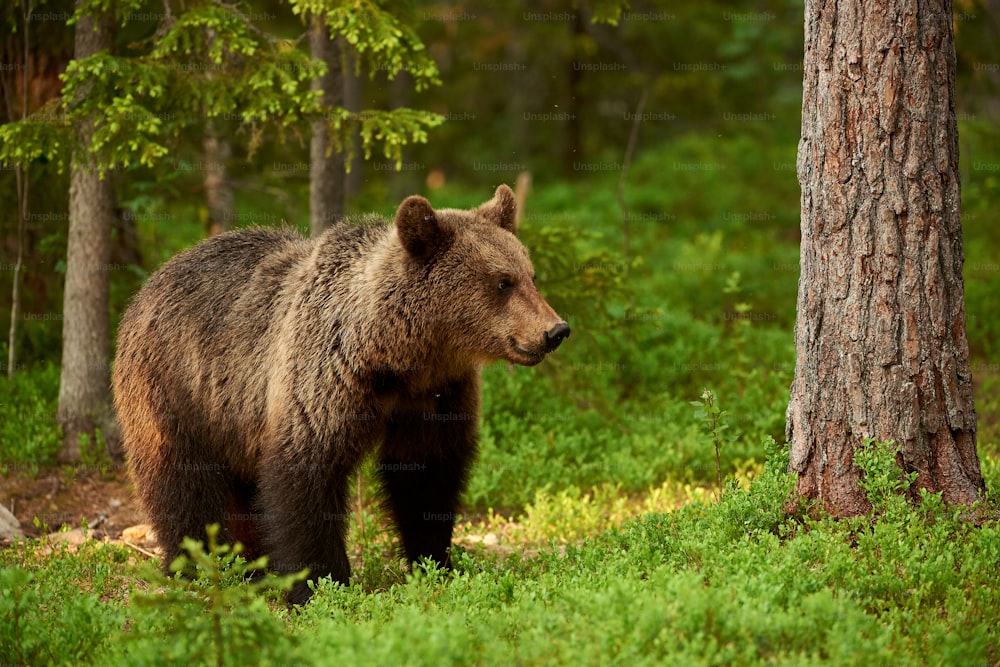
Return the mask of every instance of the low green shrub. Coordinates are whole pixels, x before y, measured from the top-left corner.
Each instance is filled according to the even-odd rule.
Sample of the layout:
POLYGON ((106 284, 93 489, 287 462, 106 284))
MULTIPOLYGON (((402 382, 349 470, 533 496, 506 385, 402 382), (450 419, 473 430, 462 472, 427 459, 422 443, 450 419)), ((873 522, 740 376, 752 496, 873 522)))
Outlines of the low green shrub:
POLYGON ((124 603, 126 599, 129 551, 123 547, 87 542, 78 550, 70 548, 65 542, 44 540, 0 551, 0 658, 16 665, 59 665, 102 664, 121 634, 126 616, 124 603))
MULTIPOLYGON (((271 611, 266 594, 287 591, 306 574, 278 576, 266 572, 266 557, 249 563, 240 556, 242 547, 217 544, 218 525, 208 527, 208 545, 186 537, 182 547, 186 552, 169 565, 174 577, 169 577, 151 565, 143 573, 150 586, 132 589, 130 630, 120 648, 117 664, 142 665, 185 664, 244 665, 278 665, 297 660, 296 647, 279 615, 271 611), (181 571, 193 575, 189 578, 180 576, 181 571)), ((272 595, 270 599, 276 606, 278 598, 272 595)))
POLYGON ((54 459, 61 441, 61 430, 56 421, 60 369, 58 365, 50 363, 36 366, 18 372, 12 380, 0 379, 0 474, 23 473, 34 474, 39 466, 51 463, 54 459))

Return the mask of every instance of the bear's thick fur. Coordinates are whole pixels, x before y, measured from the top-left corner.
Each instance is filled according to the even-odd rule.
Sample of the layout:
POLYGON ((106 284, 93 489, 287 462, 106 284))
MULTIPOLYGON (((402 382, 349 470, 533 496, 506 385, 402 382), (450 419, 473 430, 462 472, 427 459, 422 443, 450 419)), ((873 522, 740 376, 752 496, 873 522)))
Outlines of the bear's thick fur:
MULTIPOLYGON (((312 241, 288 231, 246 230, 216 236, 168 261, 135 296, 120 325, 113 379, 115 403, 135 488, 170 564, 184 536, 203 538, 206 524, 221 523, 226 541, 243 541, 250 551, 268 553, 274 571, 291 572, 309 568, 312 579, 327 575, 347 583, 350 571, 343 538, 350 509, 348 487, 353 470, 368 453, 377 452, 379 476, 407 558, 414 561, 426 556, 447 567, 457 502, 476 451, 481 366, 501 358, 522 365, 536 365, 569 334, 569 328, 537 292, 528 253, 514 235, 515 200, 509 187, 501 185, 491 201, 474 210, 433 210, 425 198, 414 196, 402 201, 393 224, 375 216, 336 226, 312 241)), ((292 603, 307 600, 311 591, 303 581, 289 596, 292 603)))

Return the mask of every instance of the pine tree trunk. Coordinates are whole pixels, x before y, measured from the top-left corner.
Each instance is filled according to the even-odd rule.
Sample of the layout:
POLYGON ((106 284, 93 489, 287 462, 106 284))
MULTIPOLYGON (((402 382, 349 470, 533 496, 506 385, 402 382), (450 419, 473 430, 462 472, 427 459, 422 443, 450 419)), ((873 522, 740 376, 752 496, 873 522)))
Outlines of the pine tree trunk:
MULTIPOLYGON (((362 77, 356 73, 357 59, 352 46, 344 40, 338 40, 342 46, 343 107, 351 112, 357 113, 361 111, 362 77)), ((364 162, 362 158, 362 147, 361 138, 358 133, 354 133, 346 140, 351 144, 353 156, 350 162, 350 170, 346 172, 345 162, 345 205, 360 194, 364 162)))
POLYGON ((918 472, 917 486, 941 492, 946 500, 968 504, 984 487, 976 451, 976 426, 965 319, 957 130, 954 102, 955 57, 951 1, 853 0, 832 3, 807 0, 802 130, 797 166, 801 190, 801 269, 796 330, 797 361, 787 419, 787 434, 791 447, 790 470, 799 474, 798 492, 822 501, 828 511, 845 517, 869 511, 852 456, 864 437, 896 441, 904 470, 918 472))
POLYGON ((213 123, 208 121, 205 127, 205 134, 202 142, 205 161, 205 174, 204 183, 208 215, 208 235, 213 236, 227 230, 230 222, 234 217, 234 194, 232 184, 228 176, 228 161, 232 154, 231 143, 227 137, 218 133, 213 123))
MULTIPOLYGON (((416 174, 409 163, 410 152, 404 144, 401 153, 402 162, 406 166, 398 172, 393 166, 384 172, 388 181, 388 190, 390 194, 390 201, 401 201, 419 189, 419 184, 416 180, 416 174)), ((400 72, 390 81, 389 89, 390 108, 406 108, 412 105, 412 92, 414 88, 413 77, 405 70, 400 72)), ((390 163, 386 162, 384 166, 388 167, 390 163)))
MULTIPOLYGON (((310 149, 310 230, 312 236, 317 236, 344 214, 344 165, 343 154, 334 147, 331 151, 328 128, 324 121, 319 120, 312 122, 312 135, 310 149)), ((330 38, 329 30, 319 18, 315 18, 310 33, 310 57, 327 63, 328 73, 312 82, 312 90, 322 90, 322 105, 332 107, 342 106, 343 101, 343 85, 341 75, 341 55, 337 43, 330 38)))
MULTIPOLYGON (((109 178, 101 179, 95 167, 89 163, 85 150, 80 150, 71 171, 68 238, 63 317, 63 348, 57 421, 63 427, 63 442, 59 457, 62 462, 79 462, 79 435, 91 436, 96 428, 108 429, 111 423, 109 303, 109 266, 114 206, 114 192, 109 178)), ((85 14, 76 26, 75 58, 84 58, 113 45, 113 14, 96 17, 85 14)), ((90 145, 93 128, 88 122, 77 126, 78 146, 90 145)))

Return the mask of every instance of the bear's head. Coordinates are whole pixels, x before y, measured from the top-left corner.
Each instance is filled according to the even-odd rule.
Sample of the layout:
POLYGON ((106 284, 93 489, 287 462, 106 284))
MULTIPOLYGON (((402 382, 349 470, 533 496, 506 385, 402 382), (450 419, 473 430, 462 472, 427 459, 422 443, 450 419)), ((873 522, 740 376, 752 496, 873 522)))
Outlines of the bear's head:
POLYGON ((526 249, 515 236, 516 201, 510 187, 501 184, 491 200, 474 210, 434 209, 424 197, 410 196, 401 203, 395 219, 397 234, 407 256, 406 273, 410 288, 420 292, 411 296, 424 305, 426 330, 444 338, 450 348, 481 364, 500 359, 527 366, 537 364, 569 335, 570 328, 540 295, 534 284, 535 274, 526 249))

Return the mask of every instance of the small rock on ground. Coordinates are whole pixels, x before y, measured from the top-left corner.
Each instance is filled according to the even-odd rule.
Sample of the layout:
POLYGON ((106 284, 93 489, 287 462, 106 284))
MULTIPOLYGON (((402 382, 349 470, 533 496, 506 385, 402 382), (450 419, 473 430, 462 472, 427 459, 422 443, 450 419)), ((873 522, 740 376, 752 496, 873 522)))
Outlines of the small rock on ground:
POLYGON ((4 506, 0 504, 0 539, 12 539, 25 536, 20 527, 20 523, 12 513, 4 506))

